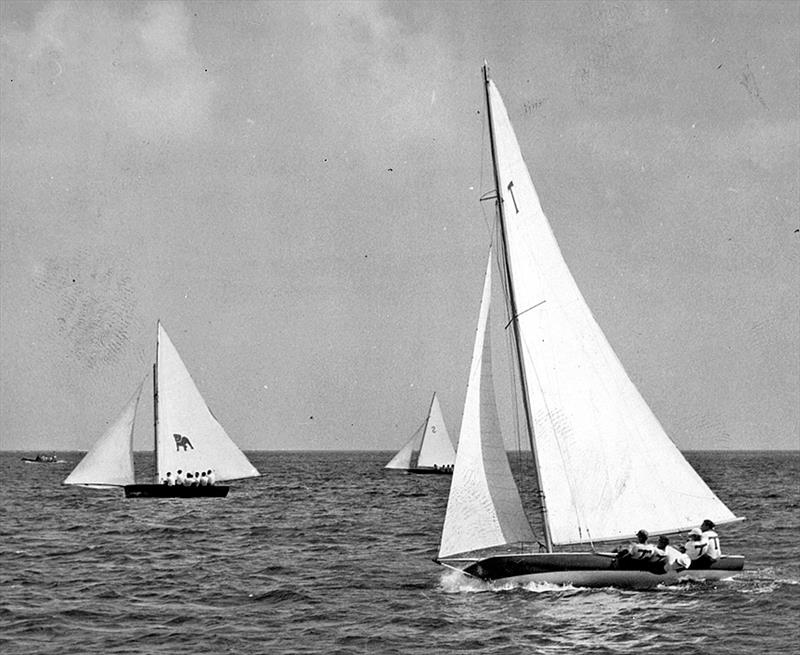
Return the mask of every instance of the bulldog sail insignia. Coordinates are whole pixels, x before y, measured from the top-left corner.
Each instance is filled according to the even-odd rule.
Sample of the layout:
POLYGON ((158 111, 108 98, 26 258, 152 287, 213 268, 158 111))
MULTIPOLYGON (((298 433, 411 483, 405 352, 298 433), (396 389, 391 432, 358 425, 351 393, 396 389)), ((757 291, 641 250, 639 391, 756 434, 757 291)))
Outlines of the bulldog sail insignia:
POLYGON ((123 487, 126 497, 167 497, 226 496, 230 488, 221 482, 260 476, 258 472, 213 416, 166 332, 159 321, 158 327, 156 360, 154 371, 155 481, 150 484, 136 484, 133 463, 133 432, 137 406, 143 387, 142 383, 117 420, 98 440, 64 482, 64 484, 98 488, 123 487), (194 482, 185 485, 186 479, 194 482))
POLYGON ((631 538, 639 528, 647 528, 651 535, 684 533, 708 518, 718 525, 740 520, 725 506, 680 453, 631 381, 591 313, 564 260, 541 206, 503 103, 485 65, 484 77, 495 186, 497 243, 493 249, 502 280, 507 318, 503 324, 510 336, 516 393, 521 409, 521 430, 533 456, 539 500, 533 508, 541 517, 542 533, 537 537, 527 517, 503 445, 494 398, 487 333, 491 295, 491 256, 487 273, 454 470, 438 558, 438 562, 484 580, 530 581, 595 586, 647 586, 679 577, 727 578, 743 568, 743 557, 723 556, 706 569, 653 573, 650 567, 622 571, 613 552, 602 552, 596 545, 631 538))

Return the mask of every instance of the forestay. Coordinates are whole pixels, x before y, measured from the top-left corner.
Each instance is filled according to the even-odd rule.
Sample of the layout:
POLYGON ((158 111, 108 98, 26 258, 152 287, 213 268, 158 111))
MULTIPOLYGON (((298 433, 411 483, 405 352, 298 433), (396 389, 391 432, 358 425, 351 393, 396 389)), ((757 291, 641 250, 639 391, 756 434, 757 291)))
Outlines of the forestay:
POLYGON ((491 252, 487 269, 466 396, 458 447, 438 557, 443 558, 465 552, 520 541, 532 541, 534 537, 526 518, 508 461, 498 420, 491 369, 491 346, 487 331, 491 294, 491 269, 492 259, 491 252))
POLYGON ((505 108, 493 81, 488 82, 501 198, 506 224, 508 260, 516 296, 522 360, 529 388, 542 489, 545 496, 552 540, 555 545, 624 538, 643 528, 655 533, 683 531, 708 518, 719 524, 737 519, 696 473, 673 444, 629 378, 592 315, 564 261, 533 186, 505 108))
POLYGON ((259 473, 212 415, 165 330, 159 323, 158 330, 157 362, 158 418, 156 439, 158 478, 162 480, 167 472, 171 472, 173 477, 179 469, 186 473, 202 472, 212 469, 217 481, 256 477, 259 473))
POLYGON ((455 452, 446 427, 437 395, 434 393, 417 462, 417 467, 426 467, 452 465, 455 459, 455 452))
POLYGON ((64 484, 101 488, 121 486, 135 483, 133 456, 133 430, 136 412, 143 384, 141 383, 114 424, 98 439, 76 467, 64 481, 64 484))

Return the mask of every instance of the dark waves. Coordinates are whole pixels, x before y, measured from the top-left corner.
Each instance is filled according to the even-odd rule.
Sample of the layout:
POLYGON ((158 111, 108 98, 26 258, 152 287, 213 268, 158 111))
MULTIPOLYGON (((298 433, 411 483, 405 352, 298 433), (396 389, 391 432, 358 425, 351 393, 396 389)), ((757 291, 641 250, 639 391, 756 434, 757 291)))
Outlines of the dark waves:
MULTIPOLYGON (((735 652, 790 652, 800 637, 794 617, 800 609, 800 565, 796 454, 744 453, 690 453, 688 457, 730 506, 749 521, 722 529, 723 548, 748 556, 747 570, 734 581, 714 584, 682 584, 641 592, 577 589, 551 586, 503 587, 469 581, 430 562, 437 550, 450 477, 390 474, 381 468, 391 453, 254 453, 251 460, 266 476, 234 484, 228 499, 124 499, 119 492, 62 488, 69 466, 24 465, 14 453, 0 456, 3 479, 0 527, 0 649, 5 655, 91 653, 400 653, 427 655, 438 652, 502 654, 522 653, 735 652)), ((137 464, 148 464, 147 454, 137 456, 137 464)))

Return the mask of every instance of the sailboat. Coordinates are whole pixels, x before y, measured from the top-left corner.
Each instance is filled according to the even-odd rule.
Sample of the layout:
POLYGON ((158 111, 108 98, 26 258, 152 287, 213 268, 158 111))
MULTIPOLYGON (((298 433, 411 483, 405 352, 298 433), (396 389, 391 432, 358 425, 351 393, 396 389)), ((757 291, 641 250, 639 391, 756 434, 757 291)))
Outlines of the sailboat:
POLYGON ((144 379, 117 419, 91 448, 62 484, 98 488, 123 487, 126 497, 225 497, 230 486, 217 483, 260 476, 259 472, 230 438, 208 408, 171 340, 159 321, 157 329, 156 361, 153 367, 155 458, 155 481, 149 484, 136 484, 133 457, 133 434, 137 408, 144 384, 144 379), (189 475, 197 481, 197 485, 169 484, 165 481, 189 475))
POLYGON ((742 520, 731 512, 683 457, 631 381, 594 318, 567 267, 539 201, 500 95, 485 64, 483 70, 493 165, 496 236, 487 267, 456 458, 437 562, 481 580, 514 584, 541 583, 642 588, 689 578, 712 580, 727 579, 743 569, 744 557, 724 555, 704 568, 657 570, 650 562, 622 563, 613 546, 644 528, 652 535, 682 535, 708 518, 719 526, 742 520), (529 508, 539 514, 542 533, 535 533, 510 467, 501 435, 492 379, 489 327, 493 259, 500 273, 511 351, 511 366, 523 440, 529 443, 534 466, 536 497, 529 508))
POLYGON ((424 421, 407 442, 386 465, 385 469, 399 470, 409 473, 431 473, 448 474, 452 473, 455 459, 455 452, 446 427, 437 395, 434 391, 427 416, 424 421))

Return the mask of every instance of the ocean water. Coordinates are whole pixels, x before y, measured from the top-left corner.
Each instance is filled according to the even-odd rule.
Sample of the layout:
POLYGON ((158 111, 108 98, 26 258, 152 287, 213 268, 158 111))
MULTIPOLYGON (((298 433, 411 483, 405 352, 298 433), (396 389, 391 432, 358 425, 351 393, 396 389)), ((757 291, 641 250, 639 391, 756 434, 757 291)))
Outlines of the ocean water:
MULTIPOLYGON (((357 452, 260 452, 248 454, 265 477, 235 484, 227 500, 125 500, 120 493, 67 488, 59 485, 81 455, 61 453, 71 464, 25 464, 18 453, 0 453, 0 652, 6 654, 342 653, 473 654, 562 653, 800 653, 800 512, 800 453, 750 452, 687 453, 687 458, 733 510, 749 520, 720 529, 724 551, 747 556, 746 570, 735 580, 711 584, 690 583, 646 591, 588 590, 550 586, 498 587, 469 581, 434 564, 447 497, 450 477, 392 474, 381 468, 393 453, 357 452)), ((136 453, 137 470, 147 474, 151 454, 136 453)))

